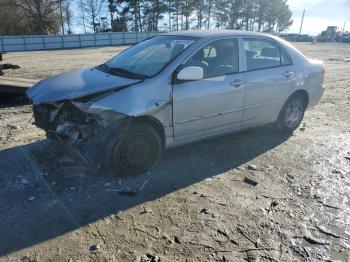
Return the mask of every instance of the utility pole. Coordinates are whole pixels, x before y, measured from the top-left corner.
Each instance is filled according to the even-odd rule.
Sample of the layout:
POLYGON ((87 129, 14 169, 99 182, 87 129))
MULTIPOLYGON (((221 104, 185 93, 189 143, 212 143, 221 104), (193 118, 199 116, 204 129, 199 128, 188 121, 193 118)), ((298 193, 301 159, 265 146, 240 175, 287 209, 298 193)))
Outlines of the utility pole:
POLYGON ((346 24, 346 22, 344 22, 344 24, 342 32, 343 34, 345 32, 346 24))
POLYGON ((301 34, 304 21, 305 14, 306 10, 305 9, 303 10, 302 21, 301 22, 299 34, 301 34))

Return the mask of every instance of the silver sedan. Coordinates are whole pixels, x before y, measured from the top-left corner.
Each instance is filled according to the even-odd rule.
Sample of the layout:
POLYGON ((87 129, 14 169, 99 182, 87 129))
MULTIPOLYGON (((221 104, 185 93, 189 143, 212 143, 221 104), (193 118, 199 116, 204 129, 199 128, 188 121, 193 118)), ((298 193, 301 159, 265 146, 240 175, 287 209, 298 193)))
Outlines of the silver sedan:
POLYGON ((36 125, 46 131, 49 138, 59 140, 78 160, 94 169, 107 168, 117 175, 142 173, 154 167, 166 148, 182 145, 209 138, 273 123, 280 132, 292 132, 300 125, 306 109, 317 104, 323 96, 325 68, 322 61, 308 59, 290 44, 277 37, 265 34, 240 31, 219 30, 167 33, 144 41, 131 47, 100 66, 80 69, 48 78, 38 83, 26 93, 32 102, 36 125))

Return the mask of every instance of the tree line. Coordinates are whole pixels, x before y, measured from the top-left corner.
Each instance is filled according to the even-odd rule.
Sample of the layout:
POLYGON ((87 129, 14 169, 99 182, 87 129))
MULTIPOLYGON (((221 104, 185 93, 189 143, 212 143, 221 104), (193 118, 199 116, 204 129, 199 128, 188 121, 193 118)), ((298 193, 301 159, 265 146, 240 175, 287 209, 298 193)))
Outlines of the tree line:
POLYGON ((74 28, 81 28, 85 32, 108 32, 112 31, 121 32, 132 31, 136 32, 153 31, 172 31, 196 29, 224 28, 242 30, 272 32, 283 32, 292 24, 292 13, 286 0, 0 0, 0 35, 74 33, 74 28))

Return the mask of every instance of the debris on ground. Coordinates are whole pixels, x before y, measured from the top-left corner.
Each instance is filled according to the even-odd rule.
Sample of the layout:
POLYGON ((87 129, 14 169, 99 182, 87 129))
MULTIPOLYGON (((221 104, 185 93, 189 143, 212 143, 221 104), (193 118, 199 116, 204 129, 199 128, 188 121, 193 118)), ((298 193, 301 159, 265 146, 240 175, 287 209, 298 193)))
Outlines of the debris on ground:
POLYGON ((149 253, 145 254, 145 255, 141 257, 141 262, 159 262, 161 261, 159 257, 155 255, 153 255, 149 253))
POLYGON ((180 237, 176 236, 174 236, 174 242, 178 244, 182 244, 181 243, 180 237))
POLYGON ((209 214, 209 213, 208 209, 204 208, 200 210, 200 213, 203 214, 209 214))
MULTIPOLYGON (((3 76, 4 74, 3 70, 14 69, 19 69, 20 67, 20 66, 7 63, 3 64, 0 64, 0 76, 3 76)), ((0 62, 3 61, 3 55, 7 53, 3 52, 0 52, 0 62)))
POLYGON ((316 228, 322 233, 326 235, 330 236, 334 238, 339 238, 341 237, 329 231, 324 227, 319 225, 316 225, 316 228))
POLYGON ((306 241, 310 244, 315 245, 329 245, 329 243, 322 240, 317 239, 312 237, 313 236, 305 236, 303 237, 305 241, 306 241))
POLYGON ((106 191, 109 192, 116 192, 121 195, 132 197, 136 196, 138 193, 143 191, 147 183, 148 183, 148 179, 142 178, 131 178, 126 180, 125 185, 119 179, 119 184, 115 185, 109 182, 105 183, 106 191))
POLYGON ((17 125, 11 124, 10 124, 6 126, 8 126, 10 129, 17 130, 21 128, 17 125))
POLYGON ((142 211, 141 210, 140 214, 145 214, 152 213, 152 210, 146 207, 144 207, 142 211))
POLYGON ((258 182, 251 178, 245 177, 244 180, 245 183, 250 185, 254 187, 258 185, 258 182))
POLYGON ((272 211, 274 211, 274 209, 278 204, 279 203, 275 200, 273 200, 270 204, 269 208, 267 209, 268 213, 272 211))
POLYGON ((259 168, 255 165, 252 164, 248 166, 248 170, 255 171, 259 171, 259 168))
POLYGON ((93 244, 95 245, 90 246, 89 251, 92 252, 97 252, 101 250, 101 246, 97 244, 93 244))

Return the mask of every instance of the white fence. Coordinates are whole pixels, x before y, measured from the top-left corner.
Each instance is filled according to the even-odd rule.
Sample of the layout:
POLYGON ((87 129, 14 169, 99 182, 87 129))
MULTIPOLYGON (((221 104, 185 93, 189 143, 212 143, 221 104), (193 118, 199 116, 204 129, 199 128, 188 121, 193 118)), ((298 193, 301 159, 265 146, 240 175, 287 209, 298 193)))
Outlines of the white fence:
POLYGON ((117 32, 115 33, 84 34, 66 35, 57 35, 13 36, 0 36, 0 51, 6 52, 27 51, 46 50, 79 48, 92 47, 110 46, 134 44, 139 42, 149 37, 157 35, 159 33, 151 32, 117 32))

